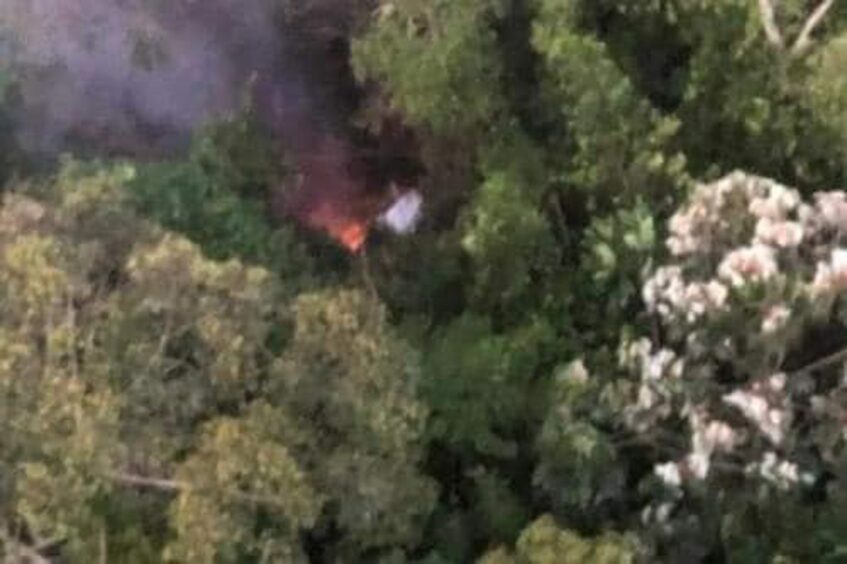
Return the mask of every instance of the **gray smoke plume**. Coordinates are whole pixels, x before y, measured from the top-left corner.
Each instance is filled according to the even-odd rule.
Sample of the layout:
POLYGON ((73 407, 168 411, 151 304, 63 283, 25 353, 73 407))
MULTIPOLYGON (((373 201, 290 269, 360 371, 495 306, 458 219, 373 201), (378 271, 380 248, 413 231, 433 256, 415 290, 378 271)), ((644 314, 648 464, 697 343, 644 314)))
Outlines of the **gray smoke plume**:
POLYGON ((1 0, 0 5, 0 34, 11 47, 6 55, 18 73, 21 107, 17 111, 19 139, 24 149, 51 154, 88 143, 103 151, 138 155, 162 153, 184 145, 193 128, 210 119, 238 109, 244 100, 252 77, 268 101, 269 121, 288 121, 293 128, 311 128, 315 119, 308 82, 298 69, 278 22, 279 0, 1 0))

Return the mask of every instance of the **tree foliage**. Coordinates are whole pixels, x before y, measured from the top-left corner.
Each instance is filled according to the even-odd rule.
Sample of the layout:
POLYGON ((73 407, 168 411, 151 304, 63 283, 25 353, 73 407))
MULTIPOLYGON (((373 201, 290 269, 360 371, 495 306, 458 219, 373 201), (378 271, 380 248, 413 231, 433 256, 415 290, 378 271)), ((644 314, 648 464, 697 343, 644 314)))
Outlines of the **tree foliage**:
MULTIPOLYGON (((410 130, 422 165, 423 222, 412 236, 373 230, 363 253, 348 257, 271 206, 299 170, 279 149, 259 105, 198 128, 188 153, 157 161, 62 159, 22 178, 5 151, 0 158, 0 178, 13 178, 0 206, 0 544, 9 561, 457 563, 538 564, 565 562, 840 562, 847 553, 845 406, 847 251, 847 98, 847 7, 833 2, 718 0, 384 0, 357 8, 336 47, 349 40, 356 114, 335 130, 370 129, 357 140, 398 124, 410 130)), ((317 17, 334 2, 287 2, 287 17, 317 17)), ((0 126, 15 102, 0 95, 0 126)))
POLYGON ((272 272, 236 261, 212 262, 190 241, 149 224, 134 214, 131 205, 132 167, 95 168, 67 162, 44 202, 16 193, 7 195, 2 213, 3 379, 3 504, 7 537, 22 529, 24 537, 62 545, 66 554, 83 561, 109 556, 111 544, 100 539, 136 535, 123 559, 149 559, 158 546, 164 558, 179 561, 241 561, 245 558, 304 558, 301 536, 310 527, 342 527, 346 532, 336 549, 348 561, 366 549, 408 544, 417 540, 434 497, 433 482, 417 471, 425 409, 415 398, 418 358, 387 328, 381 306, 354 290, 304 295, 291 304, 272 272), (127 531, 115 527, 140 527, 136 520, 112 516, 141 510, 151 529, 127 531))

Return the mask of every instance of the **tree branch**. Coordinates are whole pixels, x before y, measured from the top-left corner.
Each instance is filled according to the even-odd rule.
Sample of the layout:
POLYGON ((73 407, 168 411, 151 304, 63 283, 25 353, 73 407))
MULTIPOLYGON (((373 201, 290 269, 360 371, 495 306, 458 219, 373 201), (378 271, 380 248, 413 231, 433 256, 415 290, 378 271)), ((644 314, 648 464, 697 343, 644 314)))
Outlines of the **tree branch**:
POLYGON ((101 527, 100 531, 99 540, 99 564, 108 564, 108 542, 105 527, 101 527))
POLYGON ((791 376, 795 376, 809 373, 820 369, 841 361, 847 360, 847 347, 819 359, 791 373, 791 376))
POLYGON ((367 289, 370 293, 372 297, 376 299, 379 295, 371 274, 370 264, 368 259, 367 248, 363 246, 360 256, 362 270, 363 280, 365 283, 367 289))
POLYGON ((770 43, 781 49, 784 48, 784 41, 780 30, 776 22, 776 17, 773 0, 758 0, 759 10, 765 34, 770 43))
POLYGON ((50 559, 40 554, 38 550, 13 538, 4 529, 0 533, 0 541, 2 541, 4 548, 4 562, 13 563, 40 564, 52 564, 50 559))
POLYGON ((169 492, 179 492, 188 488, 188 485, 173 480, 158 478, 154 478, 122 473, 113 473, 106 475, 110 480, 126 486, 156 489, 169 492))
MULTIPOLYGON (((124 473, 111 473, 106 475, 106 478, 124 486, 153 489, 169 493, 182 493, 186 491, 195 491, 200 492, 212 490, 217 488, 201 488, 191 483, 163 478, 156 478, 124 473)), ((222 488, 217 491, 239 502, 285 510, 286 505, 283 501, 273 496, 250 494, 230 488, 222 488)))
POLYGON ((834 0, 823 0, 806 21, 800 33, 791 50, 792 54, 800 54, 806 50, 812 43, 811 35, 821 23, 830 9, 834 4, 834 0))

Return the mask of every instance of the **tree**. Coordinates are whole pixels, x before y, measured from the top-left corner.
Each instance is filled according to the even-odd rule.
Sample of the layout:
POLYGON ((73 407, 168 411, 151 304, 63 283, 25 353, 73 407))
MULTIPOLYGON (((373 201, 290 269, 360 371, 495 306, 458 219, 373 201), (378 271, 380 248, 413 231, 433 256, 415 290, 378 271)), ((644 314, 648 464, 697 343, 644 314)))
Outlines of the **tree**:
POLYGON ((638 562, 643 553, 636 540, 630 536, 613 533, 606 533, 595 538, 584 538, 570 531, 559 528, 554 519, 547 514, 539 518, 524 530, 516 544, 514 553, 500 548, 487 554, 480 560, 480 564, 553 564, 558 562, 589 563, 605 563, 612 564, 638 562))
POLYGON ((337 548, 339 557, 350 561, 365 550, 412 545, 418 541, 435 500, 435 485, 416 468, 423 453, 421 440, 426 419, 426 407, 414 397, 420 377, 419 361, 414 350, 393 334, 387 325, 383 308, 360 291, 343 290, 301 295, 294 304, 294 332, 290 345, 278 366, 274 395, 299 419, 313 421, 316 440, 308 446, 308 460, 319 490, 325 492, 334 500, 329 517, 346 535, 337 548))
POLYGON ((442 134, 484 130, 487 122, 497 117, 504 108, 499 80, 502 75, 502 67, 496 56, 496 38, 490 22, 504 13, 506 3, 499 0, 463 0, 447 3, 430 3, 419 0, 405 0, 385 4, 379 8, 375 25, 353 47, 353 64, 359 78, 379 81, 386 87, 393 106, 401 110, 413 125, 425 127, 442 134))
POLYGON ((286 169, 274 155, 272 141, 258 123, 253 110, 249 106, 239 114, 211 124, 196 134, 189 157, 168 162, 156 162, 137 166, 135 175, 128 185, 136 210, 166 228, 182 234, 200 246, 209 257, 222 260, 235 258, 271 269, 286 278, 293 291, 313 281, 311 275, 315 265, 305 243, 291 225, 275 221, 270 212, 271 194, 284 183, 286 169))
POLYGON ((812 69, 812 75, 808 83, 807 93, 820 119, 831 124, 834 135, 832 151, 841 151, 841 162, 845 163, 844 148, 847 144, 844 137, 845 125, 847 117, 847 99, 844 88, 843 70, 847 67, 847 35, 842 33, 821 46, 817 53, 811 57, 810 65, 812 69))
POLYGON ((308 562, 300 543, 298 533, 313 526, 320 513, 324 500, 295 456, 297 451, 309 446, 312 439, 280 410, 260 402, 249 407, 244 415, 238 418, 222 417, 208 424, 202 435, 199 446, 180 467, 176 475, 185 482, 171 509, 178 539, 166 551, 167 558, 182 562, 241 562, 247 557, 261 561, 308 562))
POLYGON ((532 44, 541 59, 543 67, 542 94, 555 134, 567 156, 565 174, 570 184, 587 191, 595 206, 608 206, 611 200, 632 204, 636 195, 661 205, 667 205, 674 190, 685 185, 685 157, 673 150, 673 139, 680 125, 676 119, 662 116, 636 91, 630 78, 621 71, 609 54, 606 46, 595 37, 580 31, 578 25, 577 8, 570 2, 542 1, 533 26, 532 44))
POLYGON ((381 305, 353 290, 304 294, 292 304, 271 272, 236 261, 213 262, 189 241, 145 222, 133 213, 128 185, 134 170, 126 166, 102 167, 68 162, 39 201, 17 193, 7 194, 0 218, 0 287, 3 297, 1 406, 5 431, 0 447, 4 479, 0 492, 6 548, 35 551, 60 545, 62 554, 76 562, 111 557, 125 561, 152 561, 158 553, 177 561, 240 561, 265 558, 306 559, 302 536, 339 528, 344 534, 324 544, 324 550, 350 562, 369 551, 415 544, 434 502, 435 485, 418 471, 426 410, 415 397, 419 368, 416 353, 388 328, 381 305))
POLYGON ((622 345, 621 362, 634 376, 615 384, 630 394, 621 413, 623 421, 656 456, 654 476, 671 494, 653 501, 656 519, 670 530, 687 528, 685 521, 701 522, 701 540, 687 539, 688 550, 700 542, 706 555, 715 534, 731 554, 815 558, 814 536, 783 534, 809 521, 816 504, 802 495, 828 481, 827 475, 837 475, 844 441, 842 419, 843 325, 841 239, 847 208, 847 196, 843 191, 817 192, 807 204, 797 191, 763 178, 736 173, 711 184, 702 184, 669 222, 668 263, 658 268, 643 288, 644 302, 662 328, 653 339, 630 340, 622 345), (761 536, 767 540, 742 542, 738 539, 761 536))
POLYGON ((458 319, 436 335, 426 355, 422 386, 423 394, 432 410, 430 432, 432 437, 452 448, 461 456, 468 457, 475 454, 505 458, 516 457, 518 447, 513 438, 523 423, 535 400, 535 372, 549 335, 543 326, 531 326, 503 335, 494 334, 486 319, 468 315, 458 319))

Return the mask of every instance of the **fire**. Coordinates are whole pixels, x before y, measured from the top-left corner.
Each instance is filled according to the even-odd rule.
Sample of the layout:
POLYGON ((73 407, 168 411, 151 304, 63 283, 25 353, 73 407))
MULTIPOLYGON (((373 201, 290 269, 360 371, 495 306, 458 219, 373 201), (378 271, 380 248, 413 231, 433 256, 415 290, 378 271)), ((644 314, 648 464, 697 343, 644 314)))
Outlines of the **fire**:
POLYGON ((288 194, 286 208, 305 225, 313 229, 324 232, 353 254, 359 252, 365 243, 372 223, 379 213, 382 199, 380 195, 367 187, 367 179, 353 172, 350 165, 353 160, 348 144, 332 136, 325 136, 316 142, 307 146, 296 154, 297 181, 288 194))
POLYGON ((350 145, 339 139, 328 135, 307 144, 294 154, 298 174, 291 187, 286 190, 285 209, 302 223, 312 229, 324 232, 354 255, 362 250, 373 224, 378 223, 398 233, 407 233, 412 231, 420 213, 421 196, 414 190, 401 192, 391 183, 391 189, 374 181, 352 156, 350 145))
POLYGON ((352 253, 359 252, 366 241, 370 227, 370 221, 341 213, 332 206, 332 202, 328 202, 330 205, 314 210, 306 216, 305 221, 312 228, 322 230, 352 253))
POLYGON ((359 223, 352 223, 343 229, 336 237, 350 252, 357 253, 363 245, 367 237, 368 229, 366 225, 359 223))

